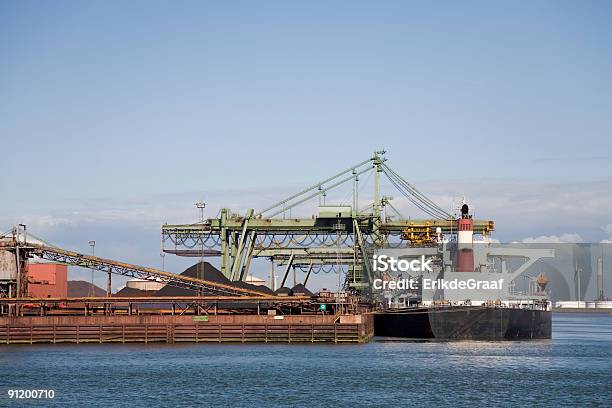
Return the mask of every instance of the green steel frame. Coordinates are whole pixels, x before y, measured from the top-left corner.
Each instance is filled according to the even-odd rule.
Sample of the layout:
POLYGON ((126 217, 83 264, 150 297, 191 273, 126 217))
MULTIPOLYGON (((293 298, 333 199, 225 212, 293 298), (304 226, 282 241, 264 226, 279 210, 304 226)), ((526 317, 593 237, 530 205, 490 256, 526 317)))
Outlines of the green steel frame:
MULTIPOLYGON (((366 248, 382 246, 395 238, 401 245, 410 246, 410 242, 400 238, 408 231, 413 231, 422 236, 435 237, 438 233, 451 234, 456 232, 456 219, 438 206, 402 178, 385 163, 384 151, 376 151, 372 157, 258 212, 248 208, 244 216, 233 214, 226 208, 222 209, 218 218, 192 224, 162 225, 162 251, 189 256, 221 256, 221 271, 231 280, 243 280, 247 275, 252 259, 258 257, 268 258, 274 263, 285 266, 286 270, 298 267, 307 270, 308 276, 313 268, 323 265, 341 265, 349 268, 350 284, 359 288, 370 277, 363 274, 361 264, 368 266, 362 260, 366 248), (351 216, 332 220, 319 218, 274 218, 307 201, 326 194, 326 192, 351 181, 353 182, 353 202, 351 216), (384 174, 414 205, 433 217, 429 219, 383 219, 382 210, 386 205, 399 214, 390 202, 390 198, 380 194, 380 173, 384 174), (373 171, 374 188, 373 201, 368 207, 372 212, 357 210, 359 176, 373 171), (173 247, 167 248, 169 242, 173 247)), ((474 220, 474 234, 488 235, 494 229, 494 221, 474 220)))

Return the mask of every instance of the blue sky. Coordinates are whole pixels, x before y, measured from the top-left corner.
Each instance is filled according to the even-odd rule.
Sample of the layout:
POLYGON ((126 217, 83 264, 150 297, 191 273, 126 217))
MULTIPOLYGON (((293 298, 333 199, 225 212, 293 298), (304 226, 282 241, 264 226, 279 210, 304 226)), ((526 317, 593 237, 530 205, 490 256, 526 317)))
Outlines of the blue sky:
MULTIPOLYGON (((209 201, 211 216, 221 206, 260 208, 293 191, 368 157, 375 149, 386 148, 392 167, 447 207, 456 196, 467 195, 481 216, 496 219, 502 240, 577 233, 585 240, 608 239, 612 198, 612 26, 612 3, 603 1, 465 2, 112 2, 67 2, 1 1, 0 12, 0 136, 2 140, 0 230, 22 221, 54 242, 85 251, 88 239, 97 239, 103 255, 154 265, 158 263, 159 224, 195 220, 194 199, 209 201)), ((185 261, 165 259, 180 270, 185 261)))

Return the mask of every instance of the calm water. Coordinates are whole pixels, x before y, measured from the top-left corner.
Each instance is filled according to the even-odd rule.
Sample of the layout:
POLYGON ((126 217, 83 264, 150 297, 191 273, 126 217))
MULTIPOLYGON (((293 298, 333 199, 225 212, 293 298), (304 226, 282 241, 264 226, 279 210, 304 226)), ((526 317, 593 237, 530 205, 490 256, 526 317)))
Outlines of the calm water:
POLYGON ((386 407, 420 405, 481 406, 612 406, 612 315, 554 314, 553 340, 522 342, 375 342, 365 345, 343 346, 323 345, 92 345, 0 346, 0 406, 135 406, 139 407, 166 406, 219 406, 242 407, 271 406, 377 406, 386 407), (55 389, 54 400, 23 401, 8 400, 7 388, 55 389))

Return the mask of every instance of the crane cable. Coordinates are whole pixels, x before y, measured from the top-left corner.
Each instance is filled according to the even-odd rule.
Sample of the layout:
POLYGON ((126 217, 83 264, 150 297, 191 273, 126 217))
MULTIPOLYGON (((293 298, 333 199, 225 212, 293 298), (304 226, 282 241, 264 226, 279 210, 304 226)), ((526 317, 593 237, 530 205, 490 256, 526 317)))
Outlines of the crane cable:
POLYGON ((432 217, 437 219, 441 218, 439 215, 433 212, 421 204, 401 188, 392 177, 385 173, 388 177, 392 184, 411 202, 425 213, 432 217))
POLYGON ((436 204, 417 190, 414 186, 411 185, 394 171, 384 164, 383 165, 383 171, 387 177, 391 182, 407 199, 424 212, 433 217, 439 219, 447 219, 451 217, 451 215, 444 211, 436 204))
POLYGON ((451 217, 451 214, 448 213, 441 208, 434 202, 422 193, 414 186, 409 183, 404 179, 396 172, 387 165, 383 164, 384 167, 395 176, 396 180, 397 180, 409 191, 418 198, 431 209, 447 218, 451 217))
POLYGON ((384 165, 387 170, 393 175, 397 182, 404 186, 414 197, 420 201, 425 205, 432 211, 440 215, 441 217, 446 219, 451 217, 451 215, 442 209, 435 203, 417 189, 412 185, 405 180, 397 173, 390 168, 388 166, 384 165))

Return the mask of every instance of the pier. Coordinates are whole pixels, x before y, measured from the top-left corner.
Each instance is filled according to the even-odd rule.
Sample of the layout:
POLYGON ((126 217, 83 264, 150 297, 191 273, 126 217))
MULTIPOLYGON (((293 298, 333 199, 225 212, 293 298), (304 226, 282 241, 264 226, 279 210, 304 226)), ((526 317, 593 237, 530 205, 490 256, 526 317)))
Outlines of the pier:
POLYGON ((373 319, 371 314, 355 315, 290 315, 286 316, 250 315, 151 315, 129 316, 46 316, 0 317, 0 344, 71 343, 79 344, 86 343, 247 343, 251 342, 270 343, 367 343, 373 336, 373 319))

